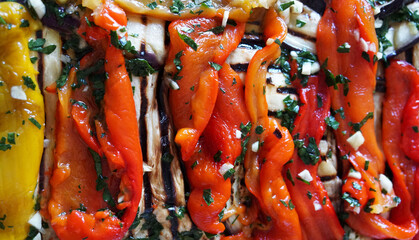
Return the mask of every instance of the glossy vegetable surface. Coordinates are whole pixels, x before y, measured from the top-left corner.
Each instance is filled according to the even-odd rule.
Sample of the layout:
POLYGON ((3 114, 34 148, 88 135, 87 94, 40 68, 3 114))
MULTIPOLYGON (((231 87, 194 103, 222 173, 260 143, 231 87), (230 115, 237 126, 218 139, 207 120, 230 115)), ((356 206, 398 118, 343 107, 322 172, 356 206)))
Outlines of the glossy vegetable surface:
POLYGON ((249 65, 246 76, 245 91, 246 106, 248 110, 252 124, 252 128, 249 142, 249 146, 255 144, 259 144, 257 152, 253 150, 247 152, 244 165, 246 170, 245 183, 250 192, 255 196, 266 219, 270 219, 272 225, 266 230, 256 230, 254 233, 256 239, 301 239, 302 235, 297 213, 295 208, 290 207, 291 199, 281 173, 283 167, 290 159, 294 150, 294 145, 290 133, 286 128, 282 127, 272 118, 268 118, 268 107, 264 92, 267 70, 268 66, 281 55, 280 46, 287 33, 287 27, 281 18, 279 18, 275 10, 271 9, 267 13, 264 20, 264 37, 267 42, 267 46, 257 52, 253 57, 249 65), (256 133, 256 127, 261 127, 265 130, 260 134, 256 133), (287 205, 283 204, 285 201, 287 205))
MULTIPOLYGON (((396 214, 400 211, 404 212, 394 223, 378 215, 388 208, 388 204, 392 205, 396 199, 393 191, 385 194, 378 180, 384 172, 385 161, 377 143, 372 119, 374 110, 373 93, 375 86, 376 64, 373 58, 378 48, 377 38, 375 34, 373 12, 368 2, 361 0, 352 0, 350 1, 332 1, 325 13, 319 25, 317 47, 320 61, 326 66, 326 81, 330 87, 332 103, 332 109, 343 109, 343 115, 336 114, 336 119, 340 122, 339 129, 335 131, 339 150, 342 156, 349 160, 346 164, 347 168, 351 166, 357 171, 361 173, 361 178, 365 183, 362 189, 368 196, 368 207, 362 198, 357 199, 353 196, 349 195, 350 204, 346 203, 346 208, 350 210, 349 217, 346 221, 353 229, 364 235, 375 238, 390 238, 405 239, 412 238, 417 232, 417 225, 405 211, 409 201, 404 190, 399 185, 395 186, 396 193, 406 200, 391 213, 396 214), (365 141, 357 150, 346 140, 357 131, 361 131, 365 141), (346 41, 351 47, 349 53, 339 53, 336 49, 346 41), (362 47, 360 41, 366 42, 368 46, 367 50, 362 47), (360 207, 360 211, 356 211, 356 207, 360 207)), ((392 171, 397 176, 399 171, 392 171)))
POLYGON ((301 147, 296 147, 292 158, 293 162, 288 164, 285 168, 290 174, 292 181, 288 178, 287 183, 291 196, 293 202, 297 210, 301 225, 305 236, 310 236, 310 239, 338 239, 342 237, 344 233, 327 193, 320 179, 317 175, 317 171, 320 158, 319 152, 316 152, 318 143, 325 133, 326 127, 325 119, 330 116, 330 96, 323 77, 311 76, 306 86, 302 86, 297 79, 293 83, 298 90, 300 101, 299 113, 294 122, 295 127, 293 131, 294 140, 301 141, 309 152, 310 156, 301 153, 301 147), (313 180, 307 183, 297 175, 306 170, 309 172, 313 180), (310 146, 316 149, 311 150, 310 146))
POLYGON ((419 88, 419 74, 413 66, 403 61, 392 61, 385 73, 387 90, 383 104, 383 124, 382 133, 383 149, 389 165, 393 172, 396 186, 395 187, 396 194, 401 198, 401 205, 394 210, 398 212, 392 216, 395 221, 405 220, 406 227, 412 231, 417 230, 414 218, 418 219, 418 199, 417 162, 415 156, 411 159, 408 158, 409 150, 419 145, 409 141, 405 142, 408 139, 418 139, 417 133, 414 129, 417 124, 418 109, 412 108, 417 100, 417 95, 419 88))
MULTIPOLYGON (((81 61, 81 70, 72 69, 64 86, 58 89, 56 144, 54 170, 51 180, 52 189, 48 207, 52 226, 60 239, 86 238, 91 239, 122 239, 135 218, 141 196, 142 180, 142 158, 136 114, 131 84, 126 68, 122 51, 111 45, 109 39, 107 30, 96 26, 90 27, 84 20, 79 30, 87 41, 93 45, 94 51, 85 56, 81 61), (103 102, 99 106, 94 100, 92 90, 87 86, 74 87, 79 79, 79 73, 95 64, 100 57, 105 57, 104 70, 106 74, 103 102), (100 110, 101 105, 103 109, 102 114, 100 110)), ((105 27, 113 28, 105 24, 105 27)))
POLYGON ((43 98, 37 84, 37 72, 30 60, 30 52, 28 46, 29 39, 40 26, 38 22, 34 21, 29 13, 22 5, 12 2, 0 2, 0 16, 3 21, 0 25, 0 97, 1 101, 0 108, 0 217, 0 239, 23 239, 27 236, 29 228, 28 222, 35 210, 36 199, 34 197, 43 148, 44 128, 44 107, 43 98), (20 27, 22 20, 28 20, 29 27, 20 27))
POLYGON ((240 140, 235 137, 241 123, 247 123, 248 119, 241 96, 243 95, 239 76, 224 62, 231 51, 237 47, 244 33, 244 24, 239 23, 235 26, 228 25, 219 32, 214 30, 221 27, 221 22, 214 19, 197 18, 189 20, 179 20, 171 23, 169 30, 171 41, 171 46, 167 62, 166 71, 170 72, 172 78, 178 85, 180 89, 171 89, 169 97, 175 127, 178 129, 175 140, 180 145, 182 158, 185 162, 187 173, 192 189, 188 203, 188 210, 193 221, 201 229, 212 234, 222 232, 225 228, 221 222, 219 215, 230 196, 231 190, 231 180, 218 170, 224 164, 232 164, 241 151, 240 140))

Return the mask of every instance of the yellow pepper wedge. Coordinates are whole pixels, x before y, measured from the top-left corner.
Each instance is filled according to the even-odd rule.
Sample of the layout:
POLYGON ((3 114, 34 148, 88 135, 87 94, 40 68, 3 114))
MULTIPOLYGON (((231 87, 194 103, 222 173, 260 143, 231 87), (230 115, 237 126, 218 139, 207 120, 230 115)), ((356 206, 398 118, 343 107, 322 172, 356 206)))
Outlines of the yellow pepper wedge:
POLYGON ((38 73, 31 62, 28 44, 29 39, 36 29, 40 29, 40 23, 34 20, 22 5, 12 2, 1 2, 0 7, 0 138, 0 239, 4 240, 19 239, 25 239, 28 233, 29 227, 28 221, 35 212, 34 207, 36 200, 34 196, 40 163, 42 157, 44 133, 44 106, 43 97, 38 87, 36 77, 38 73))

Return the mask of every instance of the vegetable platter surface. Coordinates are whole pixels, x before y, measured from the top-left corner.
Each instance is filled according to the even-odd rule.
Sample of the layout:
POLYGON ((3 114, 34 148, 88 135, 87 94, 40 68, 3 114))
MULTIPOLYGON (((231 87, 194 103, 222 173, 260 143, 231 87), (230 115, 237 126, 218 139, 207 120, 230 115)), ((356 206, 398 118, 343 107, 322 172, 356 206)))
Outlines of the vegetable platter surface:
POLYGON ((249 239, 310 240, 419 239, 419 1, 409 0, 78 0, 0 0, 0 240, 80 240, 199 239, 242 240, 249 239))

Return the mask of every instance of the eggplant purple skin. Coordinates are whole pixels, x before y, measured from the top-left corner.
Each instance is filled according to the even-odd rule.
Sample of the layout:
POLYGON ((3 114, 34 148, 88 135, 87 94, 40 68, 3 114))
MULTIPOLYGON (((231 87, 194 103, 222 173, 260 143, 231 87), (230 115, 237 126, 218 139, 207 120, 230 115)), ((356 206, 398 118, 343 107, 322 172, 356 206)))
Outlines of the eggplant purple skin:
POLYGON ((57 31, 61 33, 67 34, 71 34, 72 33, 74 29, 78 28, 80 25, 80 20, 73 15, 75 14, 66 14, 65 9, 64 7, 60 6, 53 2, 45 2, 46 4, 46 14, 41 20, 44 25, 57 31))
POLYGON ((305 5, 312 9, 321 15, 323 15, 324 12, 326 8, 326 2, 323 0, 302 0, 301 2, 305 5))
POLYGON ((392 1, 386 5, 380 8, 380 12, 374 16, 376 17, 374 18, 384 18, 392 13, 396 11, 401 7, 405 5, 414 1, 415 0, 394 0, 392 1))

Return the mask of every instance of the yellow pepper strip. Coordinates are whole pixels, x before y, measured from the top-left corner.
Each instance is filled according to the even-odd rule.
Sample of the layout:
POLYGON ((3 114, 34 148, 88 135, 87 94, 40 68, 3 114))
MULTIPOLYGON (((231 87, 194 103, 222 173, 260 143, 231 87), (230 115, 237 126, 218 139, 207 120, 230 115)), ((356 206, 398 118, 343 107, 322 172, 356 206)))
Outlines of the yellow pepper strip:
POLYGON ((44 108, 43 99, 36 80, 37 72, 30 60, 28 44, 29 38, 34 31, 40 27, 40 23, 33 20, 28 12, 22 5, 12 2, 1 2, 0 7, 0 138, 0 240, 23 239, 27 236, 29 227, 28 221, 34 212, 35 199, 34 195, 43 148, 44 130, 44 108))

